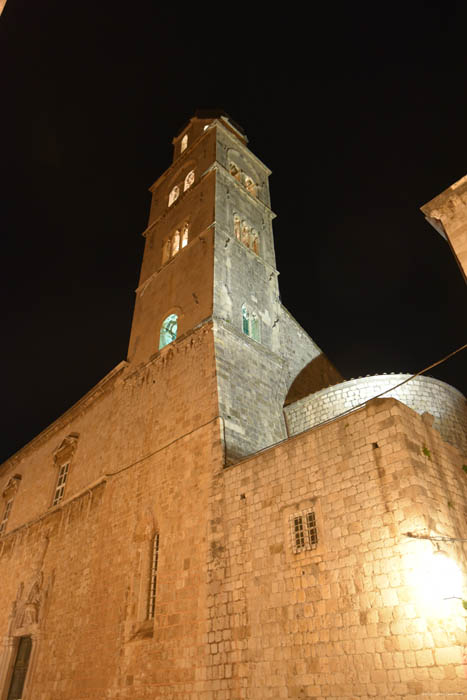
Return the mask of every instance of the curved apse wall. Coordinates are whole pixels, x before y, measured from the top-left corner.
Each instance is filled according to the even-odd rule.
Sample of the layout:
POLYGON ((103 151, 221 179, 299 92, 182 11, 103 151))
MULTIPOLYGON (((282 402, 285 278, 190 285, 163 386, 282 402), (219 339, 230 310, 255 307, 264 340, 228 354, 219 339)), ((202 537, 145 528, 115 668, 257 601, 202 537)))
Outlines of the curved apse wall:
MULTIPOLYGON (((409 378, 410 374, 384 374, 353 379, 321 390, 295 402, 284 408, 290 435, 294 435, 332 418, 370 399, 409 378)), ((439 380, 424 376, 418 376, 397 389, 388 391, 382 398, 394 397, 420 414, 427 412, 434 416, 433 426, 438 429, 444 440, 456 446, 463 452, 467 452, 467 403, 462 393, 453 387, 439 380)))

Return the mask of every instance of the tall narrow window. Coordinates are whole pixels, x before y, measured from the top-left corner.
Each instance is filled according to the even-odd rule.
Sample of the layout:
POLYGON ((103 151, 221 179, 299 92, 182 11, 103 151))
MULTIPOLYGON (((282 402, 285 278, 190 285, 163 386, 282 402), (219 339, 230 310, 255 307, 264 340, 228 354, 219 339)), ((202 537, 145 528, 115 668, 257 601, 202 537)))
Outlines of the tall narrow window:
POLYGON ((176 314, 171 314, 163 321, 160 332, 159 349, 161 349, 175 340, 177 336, 178 324, 178 318, 176 314))
POLYGON ((173 241, 169 238, 164 244, 163 248, 162 259, 162 264, 166 263, 169 259, 171 254, 172 242, 173 241))
POLYGON ((182 152, 187 148, 188 142, 188 136, 189 135, 185 134, 182 139, 181 144, 181 152, 182 152))
POLYGON ((179 230, 177 230, 172 238, 172 242, 171 255, 172 257, 176 255, 179 251, 180 247, 180 234, 179 230))
POLYGON ((59 467, 59 472, 52 505, 56 505, 62 500, 68 475, 69 467, 69 463, 65 463, 59 467))
POLYGON ((188 239, 189 229, 188 223, 185 223, 182 229, 181 248, 185 248, 188 243, 188 239))
POLYGON ((192 170, 186 175, 184 182, 184 191, 188 190, 193 184, 195 179, 195 172, 196 171, 192 170))
POLYGON ((156 591, 157 587, 157 572, 158 564, 159 542, 159 535, 157 532, 154 536, 152 551, 151 562, 150 577, 148 597, 148 606, 147 615, 148 619, 153 619, 155 614, 156 591))
POLYGON ((234 215, 234 234, 238 241, 242 240, 241 239, 241 221, 238 215, 234 215))
POLYGON ((178 198, 180 193, 180 190, 178 186, 174 186, 169 195, 168 204, 169 208, 178 198))
POLYGON ((22 696, 27 673, 32 645, 31 637, 27 636, 23 637, 20 637, 9 690, 7 700, 16 700, 21 699, 22 696))
POLYGON ((0 524, 0 535, 4 533, 6 529, 7 524, 11 511, 13 503, 13 499, 11 499, 7 501, 0 524))
POLYGON ((260 342, 259 321, 257 315, 253 312, 244 304, 242 307, 242 328, 243 332, 255 341, 260 342))

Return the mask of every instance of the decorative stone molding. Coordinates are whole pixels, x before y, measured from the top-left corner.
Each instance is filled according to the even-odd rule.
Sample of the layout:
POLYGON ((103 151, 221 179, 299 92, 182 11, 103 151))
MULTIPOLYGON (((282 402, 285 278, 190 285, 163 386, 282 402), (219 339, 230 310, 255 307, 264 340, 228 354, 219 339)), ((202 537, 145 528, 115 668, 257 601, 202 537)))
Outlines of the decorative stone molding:
POLYGON ((3 498, 9 500, 15 497, 16 493, 17 493, 22 476, 18 474, 16 474, 10 478, 2 494, 3 498))
POLYGON ((76 450, 79 436, 80 435, 76 433, 72 433, 64 438, 64 439, 59 446, 53 453, 54 457, 54 465, 58 466, 67 462, 71 462, 72 459, 76 450))

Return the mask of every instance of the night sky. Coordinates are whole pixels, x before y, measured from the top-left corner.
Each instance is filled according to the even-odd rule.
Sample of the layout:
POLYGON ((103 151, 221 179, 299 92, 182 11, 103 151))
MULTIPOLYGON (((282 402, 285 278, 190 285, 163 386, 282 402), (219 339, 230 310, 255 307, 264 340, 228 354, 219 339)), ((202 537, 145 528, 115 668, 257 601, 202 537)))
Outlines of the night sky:
MULTIPOLYGON (((272 169, 271 189, 281 300, 347 378, 382 372, 417 372, 466 342, 467 290, 446 242, 426 222, 418 208, 467 173, 467 63, 465 2, 333 3, 304 17, 296 4, 254 15, 256 5, 197 3, 187 10, 182 3, 39 0, 8 0, 0 20, 2 149, 0 161, 2 194, 0 225, 3 246, 0 315, 2 320, 3 408, 0 460, 7 458, 69 407, 125 357, 150 200, 148 188, 171 163, 173 137, 198 108, 223 108, 246 131, 252 151, 272 169)), ((466 350, 429 373, 467 392, 466 350)))

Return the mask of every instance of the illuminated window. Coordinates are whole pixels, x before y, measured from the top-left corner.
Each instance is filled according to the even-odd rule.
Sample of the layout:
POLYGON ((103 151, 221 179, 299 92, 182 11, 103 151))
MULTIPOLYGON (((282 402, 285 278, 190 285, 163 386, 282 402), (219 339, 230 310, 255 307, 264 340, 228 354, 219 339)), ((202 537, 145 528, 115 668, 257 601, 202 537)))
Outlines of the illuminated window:
POLYGON ((253 251, 255 254, 259 254, 259 238, 258 234, 247 222, 241 221, 239 216, 235 214, 234 217, 234 234, 237 240, 241 242, 246 247, 253 251))
POLYGON ((185 223, 182 229, 181 246, 181 248, 185 248, 188 243, 188 239, 189 229, 188 223, 185 223))
POLYGON ((290 515, 289 521, 291 541, 291 545, 294 552, 298 553, 303 551, 316 549, 318 542, 318 535, 315 512, 311 509, 290 515))
POLYGON ((56 505, 62 500, 64 493, 69 470, 69 462, 68 462, 60 466, 60 467, 52 505, 56 505))
POLYGON ((243 303, 242 310, 242 327, 243 333, 258 342, 260 342, 259 321, 257 315, 253 312, 243 303))
POLYGON ((236 215, 234 215, 234 234, 236 238, 240 241, 241 239, 241 222, 240 218, 236 215))
POLYGON ((162 264, 164 264, 171 258, 178 254, 181 249, 187 246, 189 239, 189 224, 185 223, 180 230, 178 229, 164 242, 162 252, 162 264))
POLYGON ((176 314, 170 314, 162 323, 160 332, 159 349, 161 349, 175 340, 177 336, 178 322, 178 318, 176 314))
POLYGON ((254 182, 250 177, 246 176, 244 182, 245 186, 249 193, 253 195, 254 196, 256 196, 257 192, 256 190, 256 186, 254 182))
POLYGON ((159 543, 159 535, 157 532, 154 536, 151 559, 151 563, 149 587, 148 597, 147 616, 148 619, 153 619, 155 614, 156 593, 157 585, 157 571, 158 565, 159 543))
POLYGON ((178 199, 180 192, 179 188, 178 186, 174 186, 169 195, 168 205, 169 207, 178 199))
POLYGON ((178 229, 172 237, 171 252, 171 257, 175 256, 179 251, 180 249, 180 232, 178 229))
POLYGON ((187 148, 188 142, 188 136, 189 135, 185 134, 182 139, 181 144, 181 152, 182 152, 187 148))
POLYGON ((7 523, 9 518, 13 503, 13 498, 11 498, 11 499, 7 501, 0 524, 0 535, 3 534, 6 529, 7 523))
POLYGON ((240 169, 235 163, 231 161, 229 165, 229 171, 232 176, 239 181, 241 180, 241 173, 240 169))
POLYGON ((196 171, 192 170, 186 175, 184 182, 184 191, 186 191, 193 185, 195 178, 195 172, 196 171))

